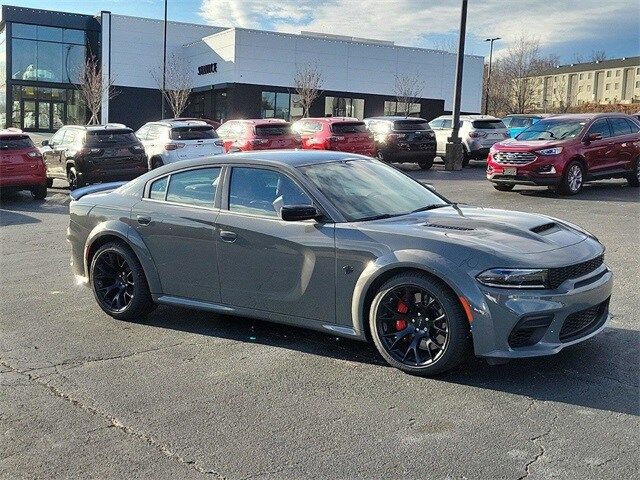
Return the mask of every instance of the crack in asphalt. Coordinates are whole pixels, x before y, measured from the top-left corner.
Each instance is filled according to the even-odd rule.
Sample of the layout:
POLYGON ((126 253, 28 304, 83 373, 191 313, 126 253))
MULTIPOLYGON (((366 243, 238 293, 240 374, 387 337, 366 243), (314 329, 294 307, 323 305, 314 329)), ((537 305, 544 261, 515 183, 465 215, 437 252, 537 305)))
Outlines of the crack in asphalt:
POLYGON ((555 414, 550 426, 548 430, 541 434, 533 437, 530 439, 538 448, 538 452, 533 459, 526 463, 524 467, 525 473, 516 480, 522 480, 528 477, 531 473, 531 467, 544 457, 546 453, 544 446, 540 441, 543 438, 550 434, 555 428, 559 415, 555 414))
MULTIPOLYGON (((109 423, 109 427, 115 428, 126 435, 139 439, 159 452, 163 455, 190 469, 202 474, 211 475, 215 476, 219 480, 225 480, 225 477, 215 471, 206 469, 200 466, 193 460, 187 460, 168 446, 158 441, 152 436, 128 426, 112 415, 107 412, 93 406, 86 404, 82 400, 75 398, 49 383, 41 381, 40 378, 32 375, 29 370, 21 370, 9 364, 4 360, 0 358, 0 365, 8 369, 12 372, 22 375, 30 381, 46 389, 54 396, 62 399, 86 412, 103 418, 109 423)), ((127 358, 139 353, 146 353, 146 351, 123 356, 127 358)))

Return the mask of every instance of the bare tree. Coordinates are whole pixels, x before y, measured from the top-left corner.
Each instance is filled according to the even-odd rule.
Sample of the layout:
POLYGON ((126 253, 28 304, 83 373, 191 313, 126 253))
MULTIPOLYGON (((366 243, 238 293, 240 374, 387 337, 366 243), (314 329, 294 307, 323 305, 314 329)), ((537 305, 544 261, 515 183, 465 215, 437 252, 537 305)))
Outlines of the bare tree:
POLYGON ((538 41, 522 36, 515 41, 507 50, 505 54, 500 56, 495 62, 492 69, 491 83, 489 87, 489 111, 497 115, 513 113, 525 113, 539 108, 536 102, 536 90, 541 89, 538 81, 534 77, 546 70, 553 68, 557 63, 557 58, 550 56, 545 58, 541 55, 538 41))
POLYGON ((454 38, 447 39, 443 39, 439 40, 433 42, 433 49, 443 51, 449 53, 457 53, 458 49, 458 40, 454 38))
POLYGON ((303 111, 303 117, 308 117, 310 108, 314 100, 320 95, 323 82, 323 78, 316 65, 306 64, 307 65, 300 66, 294 76, 294 88, 299 98, 298 102, 303 111))
POLYGON ((79 76, 80 80, 78 88, 91 115, 88 124, 98 124, 103 97, 105 96, 110 100, 118 94, 113 90, 113 78, 109 77, 105 83, 99 62, 95 56, 92 55, 87 58, 79 76))
POLYGON ((184 111, 188 105, 193 83, 193 78, 189 64, 175 54, 171 54, 167 59, 166 66, 165 81, 162 80, 162 73, 151 72, 152 77, 154 78, 165 100, 171 109, 175 118, 179 117, 184 111))
POLYGON ((417 74, 405 74, 395 75, 394 92, 398 103, 404 105, 405 116, 408 117, 410 112, 410 106, 416 102, 416 100, 420 98, 425 85, 423 79, 417 74))
POLYGON ((603 50, 593 50, 591 54, 590 58, 592 62, 594 62, 598 61, 598 62, 606 60, 607 58, 606 52, 603 50))
POLYGON ((553 84, 553 110, 557 113, 566 113, 569 109, 571 105, 571 101, 569 97, 567 78, 563 75, 559 80, 553 84))

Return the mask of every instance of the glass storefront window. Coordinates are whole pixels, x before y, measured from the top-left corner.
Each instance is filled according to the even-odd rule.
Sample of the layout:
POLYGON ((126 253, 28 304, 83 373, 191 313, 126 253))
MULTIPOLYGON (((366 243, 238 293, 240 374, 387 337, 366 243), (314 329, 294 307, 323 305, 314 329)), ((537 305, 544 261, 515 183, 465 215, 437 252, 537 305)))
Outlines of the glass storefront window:
POLYGON ((275 92, 262 92, 261 113, 261 118, 273 118, 275 113, 275 100, 276 96, 275 92))
POLYGON ((15 38, 30 39, 37 40, 37 25, 24 24, 14 23, 12 25, 12 37, 15 38))
POLYGON ((303 117, 304 113, 302 106, 300 103, 300 96, 297 94, 292 94, 291 97, 290 121, 294 121, 299 119, 303 117))
POLYGON ((290 113, 290 94, 278 92, 276 95, 275 113, 273 117, 288 120, 290 113))
POLYGON ((407 106, 404 102, 390 101, 385 101, 384 106, 384 115, 392 115, 411 116, 416 117, 420 116, 421 108, 420 103, 410 103, 408 106, 409 113, 406 112, 407 106))
POLYGON ((23 101, 23 124, 25 129, 36 129, 36 101, 23 101))
POLYGON ((63 42, 72 44, 85 45, 86 42, 85 37, 85 32, 81 30, 69 29, 64 29, 63 34, 63 42))
POLYGON ((60 82, 64 81, 62 73, 63 61, 63 45, 59 43, 41 42, 37 42, 37 62, 38 80, 43 80, 47 81, 60 82))
MULTIPOLYGON (((292 95, 286 92, 262 92, 261 113, 261 118, 280 118, 288 121, 292 116, 292 95)), ((300 118, 302 115, 300 112, 300 118)))
POLYGON ((364 117, 364 99, 341 97, 335 97, 327 96, 325 99, 325 116, 331 116, 354 117, 362 120, 364 117))
POLYGON ((37 41, 18 39, 12 39, 12 79, 31 80, 37 80, 37 41))
POLYGON ((18 128, 33 130, 55 130, 66 124, 86 124, 86 109, 80 91, 73 89, 61 89, 14 85, 12 90, 13 94, 13 103, 11 125, 18 128))
POLYGON ((63 42, 63 29, 54 27, 38 25, 36 29, 37 40, 47 41, 52 42, 63 42))

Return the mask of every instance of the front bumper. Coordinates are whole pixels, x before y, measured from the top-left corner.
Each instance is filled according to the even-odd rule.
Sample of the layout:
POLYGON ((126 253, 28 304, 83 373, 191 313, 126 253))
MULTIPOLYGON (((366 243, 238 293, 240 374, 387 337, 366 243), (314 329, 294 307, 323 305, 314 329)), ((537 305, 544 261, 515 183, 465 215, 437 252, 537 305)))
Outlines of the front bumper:
POLYGON ((555 290, 531 290, 494 288, 480 285, 480 289, 485 299, 486 310, 484 318, 490 317, 490 322, 484 321, 482 325, 472 325, 475 353, 479 356, 493 358, 522 358, 555 354, 563 348, 583 341, 597 334, 605 328, 610 318, 608 306, 613 284, 613 273, 604 265, 584 276, 566 281, 555 290), (528 319, 542 320, 543 327, 536 331, 531 344, 514 341, 514 335, 519 333, 519 329, 528 319), (586 312, 593 312, 591 318, 585 318, 586 312), (583 317, 584 321, 582 325, 575 323, 583 317))

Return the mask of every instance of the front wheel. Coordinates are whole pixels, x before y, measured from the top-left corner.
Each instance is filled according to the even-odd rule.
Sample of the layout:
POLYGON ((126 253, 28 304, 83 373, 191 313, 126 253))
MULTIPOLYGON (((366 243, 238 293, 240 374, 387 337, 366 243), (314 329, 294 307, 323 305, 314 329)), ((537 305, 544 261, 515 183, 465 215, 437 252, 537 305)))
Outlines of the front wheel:
POLYGON ((394 276, 380 288, 371 305, 369 323, 372 338, 377 349, 389 364, 408 373, 423 375, 433 375, 454 368, 466 358, 470 349, 470 330, 466 316, 459 301, 442 282, 425 274, 407 273, 394 276))
POLYGON ((36 200, 42 200, 46 198, 47 196, 47 186, 45 185, 40 185, 33 187, 31 190, 32 197, 36 200))
POLYGON ((91 261, 90 275, 91 285, 95 298, 103 311, 114 318, 121 320, 130 320, 143 317, 153 310, 155 306, 152 300, 147 281, 142 266, 133 252, 126 246, 119 242, 110 242, 100 247, 91 261))
POLYGON ((75 166, 70 166, 67 171, 67 179, 69 186, 69 190, 74 190, 83 186, 84 186, 84 182, 79 179, 77 171, 75 166))
POLYGON ((584 170, 581 164, 577 161, 573 161, 567 166, 560 185, 560 192, 567 195, 575 195, 582 189, 584 181, 584 170))
POLYGON ((429 158, 418 161, 418 163, 419 167, 423 170, 428 170, 432 168, 434 162, 434 158, 429 158))
POLYGON ((501 184, 493 184, 493 187, 497 190, 503 192, 508 192, 513 190, 515 185, 501 184))
POLYGON ((640 185, 640 158, 639 158, 637 159, 636 160, 635 165, 632 173, 627 176, 627 180, 628 184, 632 187, 639 187, 640 185))

